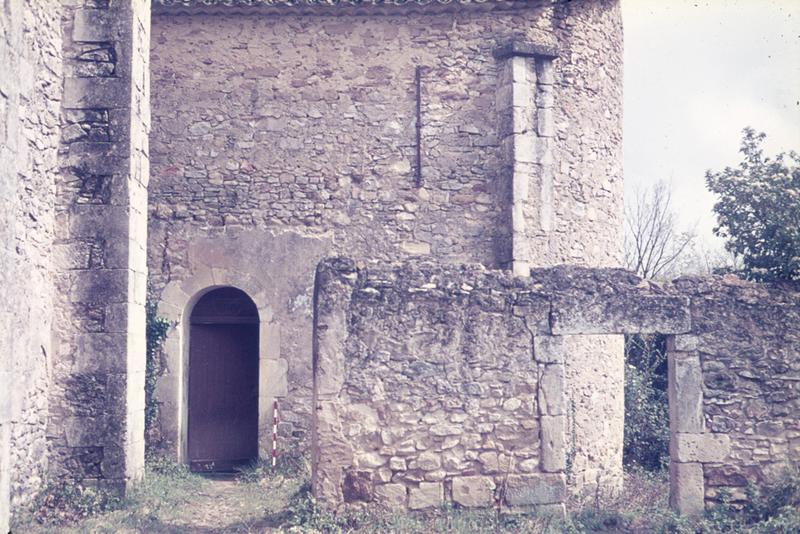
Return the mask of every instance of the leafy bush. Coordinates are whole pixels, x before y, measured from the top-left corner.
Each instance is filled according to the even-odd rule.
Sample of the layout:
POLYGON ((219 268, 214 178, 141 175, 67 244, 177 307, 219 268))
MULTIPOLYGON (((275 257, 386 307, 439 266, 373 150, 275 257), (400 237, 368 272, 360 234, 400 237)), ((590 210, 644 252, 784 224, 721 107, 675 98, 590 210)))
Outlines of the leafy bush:
POLYGON ((795 534, 800 531, 800 472, 795 468, 773 483, 758 487, 752 484, 747 487, 747 501, 742 505, 736 505, 723 498, 722 503, 707 510, 704 518, 697 528, 697 532, 704 534, 729 533, 756 534, 795 534))
POLYGON ((667 387, 666 338, 660 335, 632 335, 625 338, 625 411, 623 456, 625 464, 629 466, 640 466, 651 471, 665 468, 669 461, 669 421, 667 387))
POLYGON ((766 135, 747 127, 744 132, 740 150, 744 158, 737 168, 726 167, 723 171, 706 173, 706 183, 709 190, 718 196, 714 209, 719 224, 714 230, 715 234, 726 239, 726 248, 743 259, 744 266, 742 274, 751 280, 771 280, 775 279, 800 280, 800 155, 794 152, 778 155, 774 158, 764 157, 762 145, 766 135))

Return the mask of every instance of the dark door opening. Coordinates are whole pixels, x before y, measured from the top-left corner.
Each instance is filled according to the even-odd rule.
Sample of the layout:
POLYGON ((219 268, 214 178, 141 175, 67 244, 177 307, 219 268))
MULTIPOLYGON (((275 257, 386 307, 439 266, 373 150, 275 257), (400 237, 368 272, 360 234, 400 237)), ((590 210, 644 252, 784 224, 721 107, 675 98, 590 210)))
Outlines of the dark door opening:
POLYGON ((190 329, 188 393, 188 458, 191 471, 208 472, 227 472, 256 460, 258 452, 258 403, 259 339, 258 314, 255 304, 243 291, 233 288, 221 288, 209 292, 200 299, 192 311, 190 329))

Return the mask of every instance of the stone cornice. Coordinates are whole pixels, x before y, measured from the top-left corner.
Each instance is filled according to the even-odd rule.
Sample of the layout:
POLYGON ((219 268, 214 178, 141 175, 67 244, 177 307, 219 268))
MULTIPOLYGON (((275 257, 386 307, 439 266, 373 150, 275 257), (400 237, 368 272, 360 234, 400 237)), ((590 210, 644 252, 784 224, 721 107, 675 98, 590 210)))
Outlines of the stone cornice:
POLYGON ((271 13, 345 14, 350 13, 392 13, 396 10, 427 11, 433 12, 450 11, 454 9, 476 9, 500 10, 527 7, 539 7, 553 3, 557 0, 153 0, 153 12, 170 13, 246 13, 250 12, 271 13))
POLYGON ((194 6, 203 7, 219 6, 242 7, 260 6, 269 7, 325 7, 348 6, 392 6, 415 5, 424 6, 428 5, 506 3, 514 3, 513 0, 381 0, 154 0, 153 4, 169 7, 190 7, 194 6))

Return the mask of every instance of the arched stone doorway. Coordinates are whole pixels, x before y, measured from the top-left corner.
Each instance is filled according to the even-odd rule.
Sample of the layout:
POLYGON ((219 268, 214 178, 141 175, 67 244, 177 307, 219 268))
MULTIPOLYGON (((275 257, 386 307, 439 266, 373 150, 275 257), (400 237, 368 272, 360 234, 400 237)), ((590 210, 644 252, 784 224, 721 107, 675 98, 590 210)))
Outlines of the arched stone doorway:
POLYGON ((258 458, 259 378, 259 317, 256 305, 246 293, 233 287, 222 287, 211 291, 202 296, 192 310, 190 321, 188 381, 188 426, 187 445, 188 461, 192 471, 230 471, 258 458))

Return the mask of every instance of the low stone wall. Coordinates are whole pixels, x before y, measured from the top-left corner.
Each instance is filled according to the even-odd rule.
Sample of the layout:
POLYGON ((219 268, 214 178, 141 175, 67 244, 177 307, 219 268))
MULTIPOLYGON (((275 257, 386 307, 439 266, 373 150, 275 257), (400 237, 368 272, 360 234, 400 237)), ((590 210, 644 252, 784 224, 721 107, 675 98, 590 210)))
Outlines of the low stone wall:
POLYGON ((478 267, 357 271, 350 261, 324 261, 317 274, 314 378, 315 405, 314 486, 317 497, 331 503, 375 500, 391 507, 418 509, 439 506, 445 499, 466 506, 492 506, 500 494, 508 506, 562 507, 566 494, 564 437, 564 359, 544 344, 534 348, 534 334, 547 329, 548 303, 534 294, 522 292, 523 284, 508 276, 488 276, 478 267))
POLYGON ((674 288, 691 297, 691 335, 675 336, 669 343, 670 382, 672 499, 673 505, 686 512, 700 512, 704 499, 707 504, 718 502, 724 490, 734 502, 746 500, 745 489, 748 483, 762 483, 779 477, 789 465, 800 465, 800 294, 798 287, 747 283, 734 278, 685 278, 674 281, 674 288))
POLYGON ((798 463, 799 342, 800 294, 795 287, 767 286, 743 282, 735 278, 681 279, 665 286, 645 281, 623 270, 568 267, 532 270, 529 278, 469 265, 405 264, 358 266, 351 259, 325 259, 318 267, 315 290, 314 367, 313 484, 316 497, 330 505, 371 500, 395 508, 422 509, 450 501, 469 507, 501 506, 562 512, 566 494, 568 448, 564 395, 569 386, 564 375, 572 336, 656 332, 669 334, 672 503, 679 511, 693 514, 717 498, 721 487, 741 488, 748 479, 763 483, 788 465, 798 463))

